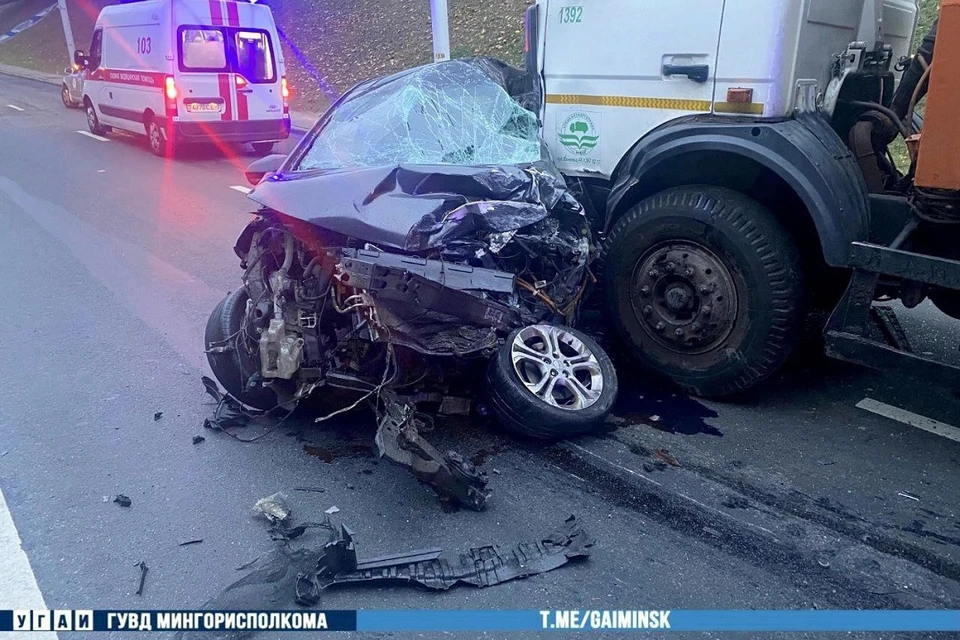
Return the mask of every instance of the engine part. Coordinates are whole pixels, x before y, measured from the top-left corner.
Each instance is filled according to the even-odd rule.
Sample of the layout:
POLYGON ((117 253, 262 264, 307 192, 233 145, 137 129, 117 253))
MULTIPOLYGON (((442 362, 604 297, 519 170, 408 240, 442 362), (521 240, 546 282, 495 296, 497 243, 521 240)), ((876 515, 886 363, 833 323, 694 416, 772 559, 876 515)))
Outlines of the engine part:
POLYGON ((355 275, 350 285, 360 288, 370 288, 374 277, 375 266, 388 267, 404 270, 454 289, 484 291, 509 294, 514 292, 514 275, 511 273, 434 260, 429 260, 407 255, 394 254, 377 251, 345 248, 340 250, 343 260, 342 267, 355 275))
POLYGON ((380 456, 411 471, 413 475, 433 488, 443 501, 477 510, 482 510, 490 494, 485 490, 488 478, 454 451, 443 455, 419 435, 415 408, 410 404, 401 403, 393 390, 387 389, 381 393, 380 398, 383 407, 375 440, 380 456))
POLYGON ((286 326, 282 318, 272 318, 268 328, 262 335, 259 343, 261 364, 261 373, 264 378, 273 378, 292 379, 296 374, 303 360, 303 350, 304 340, 299 336, 293 333, 287 333, 286 326))

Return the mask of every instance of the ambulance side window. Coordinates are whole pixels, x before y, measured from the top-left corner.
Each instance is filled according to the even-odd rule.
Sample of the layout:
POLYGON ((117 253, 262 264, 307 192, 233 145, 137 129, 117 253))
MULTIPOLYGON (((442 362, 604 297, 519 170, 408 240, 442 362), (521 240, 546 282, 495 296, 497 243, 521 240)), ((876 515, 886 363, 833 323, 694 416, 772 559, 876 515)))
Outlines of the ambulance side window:
POLYGON ((100 67, 102 60, 102 39, 103 33, 102 28, 99 28, 94 31, 92 38, 89 54, 89 62, 88 69, 92 71, 100 67))

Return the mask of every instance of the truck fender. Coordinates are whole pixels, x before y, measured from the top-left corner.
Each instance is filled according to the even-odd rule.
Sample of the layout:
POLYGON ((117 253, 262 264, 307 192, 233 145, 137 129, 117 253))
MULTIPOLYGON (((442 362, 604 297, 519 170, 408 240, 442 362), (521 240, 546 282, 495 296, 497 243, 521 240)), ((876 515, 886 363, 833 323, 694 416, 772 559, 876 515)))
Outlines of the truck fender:
MULTIPOLYGON (((818 114, 801 114, 795 118, 776 122, 737 121, 715 116, 699 116, 672 121, 649 133, 626 154, 617 167, 607 202, 607 228, 618 217, 645 197, 679 184, 655 184, 663 181, 664 170, 674 166, 694 167, 697 154, 721 154, 725 159, 734 156, 774 173, 792 190, 803 204, 815 228, 825 263, 836 268, 846 266, 851 242, 868 240, 870 225, 869 202, 867 188, 854 157, 826 121, 818 114)), ((697 184, 694 174, 687 180, 685 184, 697 184)))

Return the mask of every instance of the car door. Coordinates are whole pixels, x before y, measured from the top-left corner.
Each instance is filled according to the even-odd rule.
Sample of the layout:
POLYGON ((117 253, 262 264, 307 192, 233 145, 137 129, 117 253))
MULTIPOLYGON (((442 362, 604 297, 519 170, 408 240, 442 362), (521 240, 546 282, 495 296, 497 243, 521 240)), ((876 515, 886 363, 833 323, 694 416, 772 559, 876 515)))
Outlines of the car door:
POLYGON ((88 56, 87 75, 84 85, 85 94, 91 99, 102 123, 111 124, 110 116, 104 117, 101 107, 106 85, 105 78, 105 69, 103 65, 103 27, 98 27, 94 30, 91 40, 91 44, 88 56))
POLYGON ((242 80, 236 80, 237 108, 237 120, 256 120, 281 119, 283 109, 283 100, 281 92, 281 82, 276 54, 279 43, 274 43, 269 32, 261 29, 238 28, 230 29, 231 43, 235 61, 235 70, 242 80))
POLYGON ((541 22, 541 60, 544 94, 543 137, 560 169, 569 174, 610 176, 625 153, 639 138, 660 125, 677 117, 712 112, 716 59, 724 0, 686 0, 677 3, 660 0, 548 0, 541 22))

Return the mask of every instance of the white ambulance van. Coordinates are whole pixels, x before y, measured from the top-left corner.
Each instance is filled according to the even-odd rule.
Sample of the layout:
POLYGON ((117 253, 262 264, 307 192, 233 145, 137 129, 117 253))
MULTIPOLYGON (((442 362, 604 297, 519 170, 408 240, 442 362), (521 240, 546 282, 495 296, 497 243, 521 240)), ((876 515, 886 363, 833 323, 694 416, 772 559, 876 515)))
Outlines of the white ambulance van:
POLYGON ((275 143, 290 136, 289 94, 279 37, 271 10, 265 5, 229 0, 142 0, 104 7, 96 22, 89 53, 77 52, 77 62, 87 69, 82 100, 90 131, 98 136, 115 129, 146 135, 152 152, 162 156, 171 154, 177 144, 198 142, 227 143, 252 143, 258 153, 268 153, 275 143))

